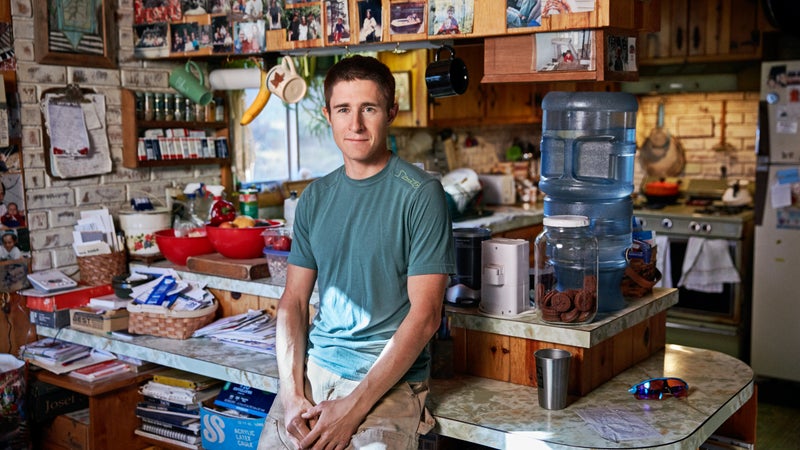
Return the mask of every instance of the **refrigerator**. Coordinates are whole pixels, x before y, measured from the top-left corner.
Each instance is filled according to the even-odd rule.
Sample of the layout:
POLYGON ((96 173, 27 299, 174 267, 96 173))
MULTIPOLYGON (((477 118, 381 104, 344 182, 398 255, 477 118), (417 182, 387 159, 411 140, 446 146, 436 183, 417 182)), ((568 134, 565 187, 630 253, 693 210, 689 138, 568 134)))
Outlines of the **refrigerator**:
POLYGON ((762 64, 756 152, 757 156, 756 179, 754 252, 752 310, 751 363, 756 375, 800 382, 800 60, 766 62, 762 64))

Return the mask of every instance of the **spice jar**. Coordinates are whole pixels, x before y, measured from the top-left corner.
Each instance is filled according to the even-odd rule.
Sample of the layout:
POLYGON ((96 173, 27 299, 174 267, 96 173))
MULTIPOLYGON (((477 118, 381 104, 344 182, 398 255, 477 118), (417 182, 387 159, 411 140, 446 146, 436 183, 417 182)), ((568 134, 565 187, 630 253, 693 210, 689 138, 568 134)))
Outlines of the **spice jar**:
POLYGON ((589 228, 589 219, 584 216, 558 215, 543 218, 544 230, 536 237, 534 251, 535 301, 541 321, 558 324, 583 324, 593 321, 598 309, 598 242, 589 228))

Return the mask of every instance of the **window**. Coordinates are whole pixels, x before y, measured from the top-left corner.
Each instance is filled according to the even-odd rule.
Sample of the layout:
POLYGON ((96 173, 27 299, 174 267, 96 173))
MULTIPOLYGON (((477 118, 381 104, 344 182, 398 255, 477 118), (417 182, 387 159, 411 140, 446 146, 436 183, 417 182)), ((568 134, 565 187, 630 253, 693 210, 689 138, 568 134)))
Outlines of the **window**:
MULTIPOLYGON (((334 142, 329 126, 322 113, 321 109, 324 104, 323 77, 316 77, 311 80, 306 96, 299 104, 287 105, 275 96, 271 97, 264 109, 251 123, 241 129, 239 134, 242 144, 237 146, 236 159, 237 174, 242 182, 249 184, 272 181, 294 180, 321 177, 343 164, 341 153, 334 142)), ((245 89, 241 99, 242 107, 236 109, 242 111, 252 103, 258 93, 258 89, 245 89)))

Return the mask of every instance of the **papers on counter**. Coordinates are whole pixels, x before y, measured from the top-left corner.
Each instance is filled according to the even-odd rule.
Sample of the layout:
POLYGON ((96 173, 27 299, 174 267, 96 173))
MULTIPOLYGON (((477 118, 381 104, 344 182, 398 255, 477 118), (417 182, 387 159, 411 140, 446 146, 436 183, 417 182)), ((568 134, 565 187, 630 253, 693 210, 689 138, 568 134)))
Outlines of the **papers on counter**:
POLYGON ((74 228, 73 235, 73 248, 77 256, 90 256, 110 253, 124 250, 124 243, 122 237, 117 235, 112 217, 106 208, 97 210, 81 211, 81 216, 74 228))

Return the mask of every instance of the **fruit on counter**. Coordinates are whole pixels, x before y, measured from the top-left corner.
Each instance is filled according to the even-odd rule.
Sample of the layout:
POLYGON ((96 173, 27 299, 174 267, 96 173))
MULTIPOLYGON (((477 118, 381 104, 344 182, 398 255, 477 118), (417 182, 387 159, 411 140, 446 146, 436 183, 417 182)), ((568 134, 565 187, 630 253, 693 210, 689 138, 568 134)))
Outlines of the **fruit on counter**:
POLYGON ((237 218, 236 210, 233 204, 223 198, 224 189, 223 186, 213 185, 211 186, 207 186, 207 188, 212 194, 214 199, 209 212, 209 222, 213 225, 220 225, 224 222, 231 222, 237 218))
POLYGON ((232 222, 236 228, 248 228, 256 226, 256 220, 246 215, 240 215, 235 218, 232 222))
POLYGON ((275 235, 264 235, 265 246, 274 250, 283 251, 290 251, 291 248, 292 238, 286 235, 275 235))

